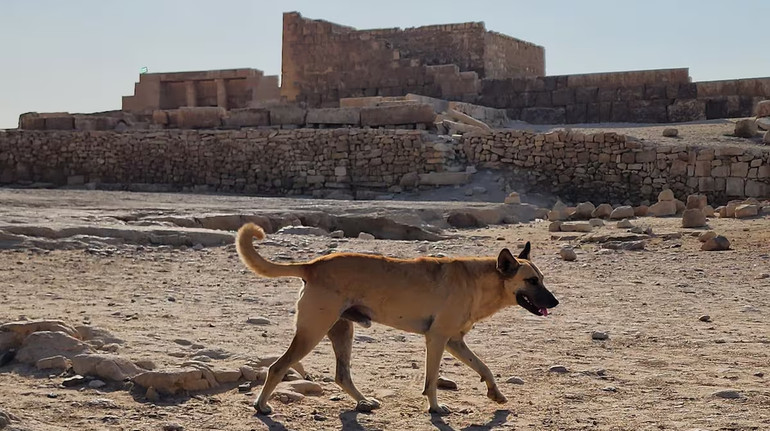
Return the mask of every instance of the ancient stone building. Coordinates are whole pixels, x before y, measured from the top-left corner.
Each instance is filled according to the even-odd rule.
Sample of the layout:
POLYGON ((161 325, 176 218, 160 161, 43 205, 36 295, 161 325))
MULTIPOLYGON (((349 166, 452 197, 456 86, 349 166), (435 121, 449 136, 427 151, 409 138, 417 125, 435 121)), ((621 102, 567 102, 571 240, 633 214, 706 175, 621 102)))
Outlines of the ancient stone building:
POLYGON ((278 76, 264 76, 262 71, 255 69, 229 69, 208 71, 141 74, 139 82, 135 84, 134 96, 123 96, 122 111, 137 113, 147 113, 159 109, 173 109, 181 107, 221 107, 227 109, 246 108, 260 102, 280 99, 278 80, 278 76))
POLYGON ((412 93, 435 97, 463 100, 476 98, 480 88, 480 79, 489 78, 501 79, 545 75, 544 47, 486 30, 484 24, 479 22, 430 26, 402 29, 398 28, 367 30, 359 30, 325 21, 305 19, 297 12, 284 13, 283 21, 282 80, 281 94, 289 101, 305 102, 310 106, 337 106, 340 98, 371 96, 397 96, 412 93))

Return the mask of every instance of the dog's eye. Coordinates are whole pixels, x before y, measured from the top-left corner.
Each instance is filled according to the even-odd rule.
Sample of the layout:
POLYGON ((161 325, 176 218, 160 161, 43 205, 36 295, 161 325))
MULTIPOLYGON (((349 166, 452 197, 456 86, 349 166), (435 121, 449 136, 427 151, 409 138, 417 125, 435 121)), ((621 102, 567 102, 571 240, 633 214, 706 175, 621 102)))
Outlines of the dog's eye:
POLYGON ((533 277, 525 280, 527 282, 536 285, 539 283, 539 279, 537 277, 533 277))

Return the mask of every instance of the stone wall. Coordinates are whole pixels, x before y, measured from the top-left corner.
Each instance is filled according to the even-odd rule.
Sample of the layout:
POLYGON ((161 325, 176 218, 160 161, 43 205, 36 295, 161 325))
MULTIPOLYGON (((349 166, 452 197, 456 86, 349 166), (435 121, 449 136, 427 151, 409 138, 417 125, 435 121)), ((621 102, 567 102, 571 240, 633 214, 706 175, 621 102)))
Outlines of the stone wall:
POLYGON ((135 85, 134 95, 123 97, 122 111, 134 113, 149 113, 158 109, 173 109, 181 107, 221 107, 227 109, 246 108, 260 102, 280 100, 280 93, 277 76, 264 76, 263 72, 255 69, 226 69, 191 72, 155 73, 141 74, 139 80, 135 85))
POLYGON ((296 12, 284 14, 281 94, 286 100, 306 103, 311 107, 336 107, 341 98, 383 96, 400 96, 411 93, 434 97, 472 102, 478 97, 480 79, 487 75, 507 78, 544 72, 544 52, 542 47, 510 37, 487 32, 483 23, 452 24, 402 29, 396 28, 368 30, 360 30, 320 20, 306 19, 296 12))
POLYGON ((518 119, 535 124, 565 124, 611 122, 654 123, 682 122, 718 118, 751 117, 758 102, 770 98, 770 78, 764 78, 691 83, 688 68, 670 69, 506 79, 485 79, 481 81, 481 90, 476 103, 506 110, 510 119, 518 119))
MULTIPOLYGON (((162 184, 169 190, 199 190, 272 195, 308 194, 321 190, 343 190, 349 192, 369 188, 383 190, 419 184, 419 174, 438 173, 450 177, 456 172, 464 172, 467 164, 500 170, 509 177, 514 190, 543 192, 573 200, 591 200, 595 202, 655 201, 658 192, 669 187, 681 198, 695 192, 705 193, 713 203, 723 203, 731 197, 770 197, 770 149, 748 145, 711 147, 643 144, 612 133, 585 134, 570 132, 535 134, 518 131, 500 130, 485 134, 465 135, 456 143, 435 141, 435 136, 423 131, 378 129, 312 129, 278 130, 246 129, 242 130, 179 130, 116 132, 80 132, 12 130, 0 132, 0 184, 50 183, 56 185, 98 183, 123 187, 127 184, 162 184)), ((442 178, 426 178, 423 184, 441 183, 442 178)))
POLYGON ((687 146, 644 144, 613 133, 584 134, 575 132, 554 132, 546 134, 535 134, 517 131, 498 131, 485 135, 464 135, 462 141, 468 162, 480 167, 510 171, 519 182, 519 189, 527 188, 542 190, 577 201, 582 200, 640 203, 645 200, 655 202, 657 194, 665 188, 670 188, 681 198, 693 193, 705 193, 711 202, 720 203, 732 198, 770 196, 770 148, 751 146, 687 146))

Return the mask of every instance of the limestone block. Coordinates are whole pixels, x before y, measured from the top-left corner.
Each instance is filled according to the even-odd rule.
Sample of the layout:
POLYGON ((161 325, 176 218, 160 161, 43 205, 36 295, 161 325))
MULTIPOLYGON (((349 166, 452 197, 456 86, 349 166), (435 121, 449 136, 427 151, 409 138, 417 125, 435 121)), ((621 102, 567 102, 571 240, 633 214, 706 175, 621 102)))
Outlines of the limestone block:
POLYGON ((293 125, 302 126, 306 124, 306 118, 307 110, 295 105, 277 105, 269 107, 270 124, 274 126, 293 125))
POLYGON ((238 109, 233 109, 229 111, 227 116, 224 120, 224 125, 228 127, 261 127, 270 125, 270 113, 267 109, 253 108, 242 108, 238 109))
POLYGON ((392 106, 362 108, 361 113, 361 126, 378 126, 422 123, 423 124, 432 124, 436 116, 432 106, 428 104, 411 103, 392 106))
POLYGON ((346 108, 329 108, 309 109, 307 113, 306 122, 308 124, 350 125, 360 125, 361 119, 361 108, 348 107, 346 108))
POLYGON ((177 122, 179 128, 187 129, 206 128, 213 128, 221 126, 223 118, 226 116, 226 109, 219 107, 179 107, 177 122))

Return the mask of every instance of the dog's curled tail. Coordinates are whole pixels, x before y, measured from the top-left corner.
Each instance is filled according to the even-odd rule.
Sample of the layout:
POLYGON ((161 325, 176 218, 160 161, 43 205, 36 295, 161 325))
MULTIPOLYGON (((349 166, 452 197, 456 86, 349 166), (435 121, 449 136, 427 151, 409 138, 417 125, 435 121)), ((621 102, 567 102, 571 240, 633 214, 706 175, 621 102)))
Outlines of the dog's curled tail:
POLYGON ((265 232, 261 227, 253 223, 247 223, 240 228, 237 234, 236 243, 237 252, 241 260, 246 266, 259 275, 266 277, 298 277, 302 278, 304 275, 304 264, 300 263, 278 264, 268 261, 258 254, 252 242, 255 236, 259 241, 265 238, 265 232))

